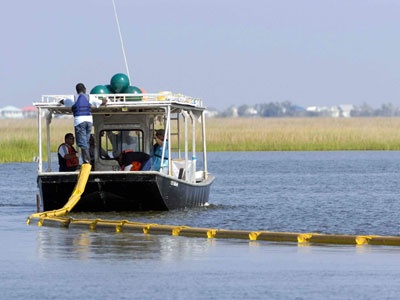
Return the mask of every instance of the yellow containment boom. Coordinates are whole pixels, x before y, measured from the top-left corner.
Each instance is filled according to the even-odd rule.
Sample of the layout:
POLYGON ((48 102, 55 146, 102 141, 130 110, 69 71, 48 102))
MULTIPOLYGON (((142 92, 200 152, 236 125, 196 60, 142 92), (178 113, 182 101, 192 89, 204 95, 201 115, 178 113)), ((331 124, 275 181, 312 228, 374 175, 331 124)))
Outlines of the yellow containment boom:
POLYGON ((114 228, 116 233, 126 232, 148 234, 168 235, 190 237, 195 237, 213 239, 217 238, 230 239, 244 239, 250 241, 290 242, 296 243, 302 245, 337 244, 362 246, 367 245, 400 246, 400 236, 381 236, 371 235, 367 236, 355 235, 324 234, 316 233, 281 232, 263 231, 229 230, 213 228, 194 228, 187 226, 166 225, 150 223, 134 222, 127 220, 78 219, 64 216, 58 217, 44 216, 40 218, 39 226, 44 226, 48 225, 53 226, 57 224, 65 228, 84 226, 91 230, 98 230, 110 228, 114 228))
MULTIPOLYGON (((32 214, 28 217, 27 224, 29 224, 32 218, 37 218, 42 219, 46 217, 58 217, 63 216, 69 213, 78 202, 83 194, 91 169, 91 164, 86 163, 82 165, 80 171, 78 175, 78 180, 76 185, 68 201, 62 208, 55 210, 32 214)), ((39 226, 41 226, 42 221, 39 221, 39 226)))

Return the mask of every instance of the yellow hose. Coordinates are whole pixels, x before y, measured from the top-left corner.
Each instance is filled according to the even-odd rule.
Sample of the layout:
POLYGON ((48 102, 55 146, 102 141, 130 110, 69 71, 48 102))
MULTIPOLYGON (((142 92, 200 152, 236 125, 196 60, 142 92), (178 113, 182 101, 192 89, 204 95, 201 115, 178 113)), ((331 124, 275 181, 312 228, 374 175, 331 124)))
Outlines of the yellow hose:
POLYGON ((39 213, 35 213, 30 215, 27 220, 27 224, 29 224, 31 219, 34 218, 53 217, 63 216, 69 213, 78 202, 85 189, 86 185, 91 169, 91 164, 84 163, 86 164, 82 164, 80 171, 78 175, 78 180, 76 185, 68 201, 62 208, 55 210, 47 211, 39 213))

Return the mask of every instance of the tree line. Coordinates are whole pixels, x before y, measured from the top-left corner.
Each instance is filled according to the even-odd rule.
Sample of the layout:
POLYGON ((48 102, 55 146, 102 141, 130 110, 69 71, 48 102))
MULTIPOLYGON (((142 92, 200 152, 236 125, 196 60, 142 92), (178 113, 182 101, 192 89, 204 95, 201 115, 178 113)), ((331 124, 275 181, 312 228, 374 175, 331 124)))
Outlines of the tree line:
POLYGON ((289 101, 285 101, 283 102, 274 102, 252 105, 243 104, 237 107, 232 106, 223 111, 218 113, 218 117, 230 117, 234 116, 243 117, 320 117, 339 116, 362 117, 391 117, 400 116, 400 109, 391 103, 386 103, 375 109, 365 103, 358 106, 352 105, 349 112, 344 112, 342 107, 340 105, 336 106, 325 106, 317 107, 317 109, 307 109, 294 104, 289 101))

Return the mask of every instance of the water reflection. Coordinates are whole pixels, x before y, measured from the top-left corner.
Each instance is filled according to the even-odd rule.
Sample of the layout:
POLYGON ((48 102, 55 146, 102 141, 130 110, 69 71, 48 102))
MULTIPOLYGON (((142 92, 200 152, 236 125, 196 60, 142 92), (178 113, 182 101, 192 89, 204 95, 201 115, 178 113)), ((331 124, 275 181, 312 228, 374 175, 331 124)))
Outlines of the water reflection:
POLYGON ((38 233, 37 251, 40 258, 47 259, 76 259, 80 260, 97 259, 116 260, 125 259, 157 259, 165 261, 176 261, 188 259, 194 254, 200 254, 205 252, 214 242, 208 239, 199 239, 175 236, 156 235, 152 235, 136 233, 116 233, 113 231, 102 231, 102 232, 79 228, 74 229, 56 228, 48 228, 42 227, 38 233))

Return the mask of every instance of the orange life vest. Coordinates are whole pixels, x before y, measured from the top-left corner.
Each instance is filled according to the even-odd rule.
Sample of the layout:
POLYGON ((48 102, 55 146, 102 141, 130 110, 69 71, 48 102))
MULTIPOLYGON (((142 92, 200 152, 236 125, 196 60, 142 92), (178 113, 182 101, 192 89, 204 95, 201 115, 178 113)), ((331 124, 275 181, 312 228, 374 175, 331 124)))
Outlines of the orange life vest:
POLYGON ((59 164, 59 171, 61 172, 70 171, 74 171, 76 170, 78 165, 79 165, 79 160, 77 156, 76 158, 76 154, 73 158, 68 159, 64 159, 59 153, 60 147, 65 146, 63 145, 67 146, 68 152, 68 154, 75 154, 77 153, 74 147, 69 145, 65 143, 64 143, 60 145, 57 152, 59 164))
POLYGON ((142 165, 141 163, 137 161, 134 161, 131 163, 132 167, 131 166, 130 171, 138 171, 140 170, 142 165))
MULTIPOLYGON (((66 165, 67 167, 71 167, 78 166, 79 165, 79 161, 78 157, 75 156, 75 157, 68 159, 66 159, 66 165)), ((75 154, 77 153, 73 146, 68 146, 70 145, 66 144, 68 149, 68 154, 75 154)))
POLYGON ((145 163, 150 157, 149 155, 143 152, 134 152, 133 150, 128 149, 128 150, 123 150, 120 156, 120 161, 121 170, 125 170, 126 166, 131 166, 129 170, 132 171, 140 171, 143 163, 145 163))

